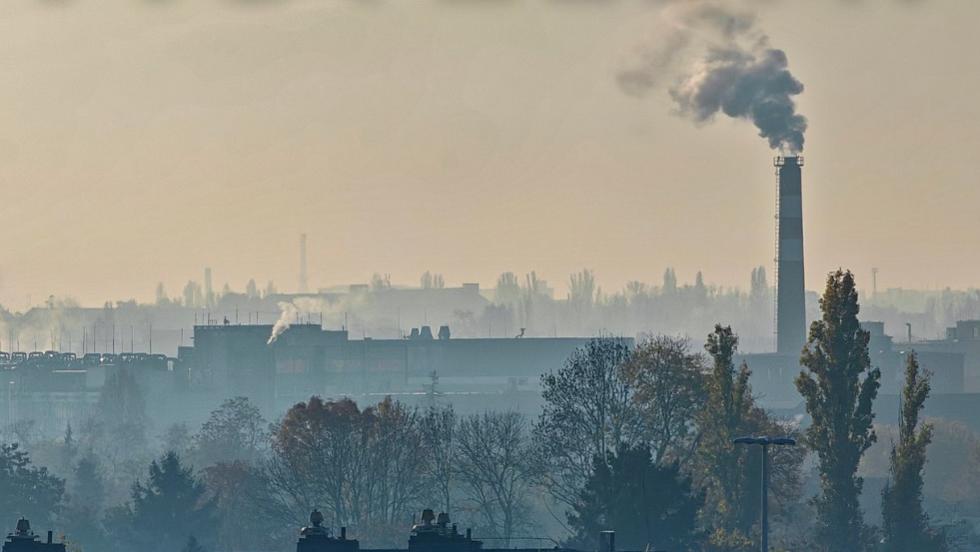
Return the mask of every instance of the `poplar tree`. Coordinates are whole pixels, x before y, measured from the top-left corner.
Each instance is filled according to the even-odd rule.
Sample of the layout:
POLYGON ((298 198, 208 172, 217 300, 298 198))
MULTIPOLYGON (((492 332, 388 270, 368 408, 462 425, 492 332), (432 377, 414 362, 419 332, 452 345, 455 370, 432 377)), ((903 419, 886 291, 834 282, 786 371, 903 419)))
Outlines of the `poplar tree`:
MULTIPOLYGON (((695 459, 695 475, 706 492, 706 501, 702 513, 704 520, 713 530, 710 536, 711 545, 718 550, 733 550, 748 546, 758 519, 761 496, 760 452, 756 447, 748 448, 734 445, 733 440, 744 435, 795 436, 795 432, 771 417, 755 403, 749 381, 752 372, 744 362, 736 369, 735 360, 738 338, 731 328, 718 324, 704 346, 712 362, 712 369, 706 374, 704 384, 706 400, 695 419, 699 436, 699 444, 695 459)), ((790 504, 799 496, 800 470, 804 453, 802 447, 776 447, 770 452, 772 495, 780 507, 790 504)))
POLYGON ((796 386, 803 398, 812 422, 805 435, 807 447, 818 455, 821 494, 816 500, 816 542, 829 552, 849 552, 867 549, 870 544, 869 532, 864 524, 858 500, 864 480, 856 474, 862 454, 875 442, 872 406, 879 387, 880 371, 871 367, 868 349, 869 333, 861 329, 858 319, 859 305, 853 274, 849 271, 838 270, 828 276, 824 294, 820 301, 822 317, 811 325, 808 340, 801 357, 802 370, 796 380, 796 386))
POLYGON ((706 508, 717 526, 736 529, 746 536, 752 526, 755 501, 746 501, 744 495, 746 479, 749 469, 744 448, 733 445, 733 439, 744 434, 751 434, 756 428, 748 423, 754 407, 749 380, 751 373, 744 363, 736 370, 734 363, 734 355, 737 349, 738 339, 730 327, 724 327, 719 324, 708 337, 705 349, 714 363, 705 380, 707 400, 696 419, 701 433, 699 452, 697 459, 709 501, 706 508))
POLYGON ((928 552, 945 550, 943 536, 930 526, 929 519, 922 506, 923 472, 926 460, 926 450, 932 439, 932 425, 925 423, 920 424, 919 415, 930 392, 929 376, 920 370, 916 354, 911 351, 907 357, 905 372, 905 383, 901 398, 898 443, 892 446, 890 458, 890 481, 882 492, 883 535, 885 552, 928 552))

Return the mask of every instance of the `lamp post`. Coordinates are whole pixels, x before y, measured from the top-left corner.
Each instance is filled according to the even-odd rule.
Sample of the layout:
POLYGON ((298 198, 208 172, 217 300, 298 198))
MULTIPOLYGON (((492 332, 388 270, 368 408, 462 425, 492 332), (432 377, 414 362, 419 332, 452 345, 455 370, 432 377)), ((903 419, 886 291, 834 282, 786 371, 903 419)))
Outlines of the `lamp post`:
POLYGON ((754 445, 759 445, 762 450, 762 468, 760 529, 760 550, 763 552, 769 552, 768 539, 769 526, 768 525, 768 491, 769 469, 769 446, 792 446, 796 445, 796 440, 788 437, 766 437, 740 437, 733 440, 733 444, 754 445))

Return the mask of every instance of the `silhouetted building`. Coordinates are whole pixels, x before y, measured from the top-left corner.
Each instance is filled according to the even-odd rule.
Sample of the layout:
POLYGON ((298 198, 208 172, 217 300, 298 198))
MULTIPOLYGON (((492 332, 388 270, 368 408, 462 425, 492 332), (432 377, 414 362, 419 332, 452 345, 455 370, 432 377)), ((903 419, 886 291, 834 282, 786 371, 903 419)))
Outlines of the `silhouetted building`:
POLYGON ((469 528, 463 536, 456 528, 456 524, 449 525, 449 514, 442 512, 437 518, 431 509, 422 510, 422 518, 420 523, 412 527, 412 533, 408 538, 408 552, 478 552, 483 547, 483 543, 477 540, 473 540, 469 528))
POLYGON ((179 355, 181 368, 188 372, 194 392, 212 390, 224 396, 247 396, 269 413, 316 395, 325 396, 389 395, 409 401, 418 399, 420 391, 430 384, 432 372, 438 373, 441 397, 465 396, 473 408, 485 408, 491 405, 477 403, 477 396, 484 395, 499 406, 503 394, 525 394, 529 405, 540 401, 538 381, 541 374, 561 367, 574 350, 588 343, 589 338, 452 338, 448 327, 441 328, 436 340, 430 327, 424 326, 404 339, 348 339, 348 332, 324 330, 317 324, 292 324, 270 343, 271 325, 212 325, 195 327, 193 348, 181 348, 179 355))
POLYGON ((39 536, 35 535, 31 529, 30 522, 23 518, 17 521, 15 532, 8 534, 2 548, 2 552, 65 552, 66 548, 65 543, 57 543, 53 542, 53 535, 52 531, 48 531, 46 541, 41 541, 39 536))
POLYGON ((310 525, 301 530, 301 534, 296 546, 296 552, 359 552, 359 541, 355 539, 347 539, 346 532, 346 527, 341 527, 339 537, 332 536, 330 529, 322 526, 324 519, 323 514, 314 508, 310 516, 310 525))

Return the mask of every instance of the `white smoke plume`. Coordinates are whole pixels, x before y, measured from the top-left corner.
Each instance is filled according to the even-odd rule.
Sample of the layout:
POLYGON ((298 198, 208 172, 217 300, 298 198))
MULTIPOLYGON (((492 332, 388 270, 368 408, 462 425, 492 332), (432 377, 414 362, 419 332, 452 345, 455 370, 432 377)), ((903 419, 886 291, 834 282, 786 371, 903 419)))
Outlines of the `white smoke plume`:
POLYGON ((363 308, 363 298, 349 294, 340 299, 332 301, 325 297, 301 297, 288 301, 279 301, 280 316, 274 324, 267 343, 272 344, 293 324, 299 322, 311 322, 336 325, 343 322, 347 312, 355 312, 363 308))
POLYGON ((617 76, 624 92, 634 95, 642 95, 665 87, 676 105, 678 113, 700 124, 710 122, 719 113, 753 122, 761 136, 775 149, 794 153, 803 150, 807 119, 797 112, 794 97, 803 91, 803 84, 790 73, 786 52, 769 46, 769 39, 758 27, 754 14, 735 11, 721 3, 696 1, 670 4, 662 10, 663 25, 657 45, 643 52, 641 62, 617 76))
POLYGON ((286 331, 290 326, 293 320, 296 320, 300 311, 294 303, 290 302, 279 302, 280 316, 274 324, 272 330, 271 334, 267 342, 270 345, 276 341, 282 333, 286 331))

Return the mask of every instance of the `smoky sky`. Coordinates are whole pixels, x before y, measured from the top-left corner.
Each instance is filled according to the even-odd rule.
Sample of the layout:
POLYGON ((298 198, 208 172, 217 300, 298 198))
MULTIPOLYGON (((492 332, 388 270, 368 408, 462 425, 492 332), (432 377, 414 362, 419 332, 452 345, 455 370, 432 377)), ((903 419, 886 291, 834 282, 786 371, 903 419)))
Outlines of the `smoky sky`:
POLYGON ((681 113, 698 122, 710 121, 719 111, 730 117, 749 120, 757 127, 760 136, 766 139, 772 148, 796 153, 802 151, 807 121, 805 117, 797 113, 793 96, 803 93, 804 85, 789 72, 787 54, 783 50, 768 48, 755 53, 721 49, 711 49, 700 68, 691 76, 670 90, 670 94, 677 104, 681 113))
POLYGON ((771 47, 767 36, 759 30, 753 13, 734 11, 721 4, 700 2, 685 5, 675 10, 675 5, 666 7, 663 14, 670 25, 656 40, 656 46, 645 51, 640 64, 619 74, 618 81, 623 90, 632 95, 640 95, 665 88, 675 103, 677 113, 697 123, 710 123, 718 113, 752 122, 773 149, 794 153, 803 150, 807 119, 797 112, 794 97, 804 92, 803 84, 790 71, 787 53, 782 50, 771 47))

